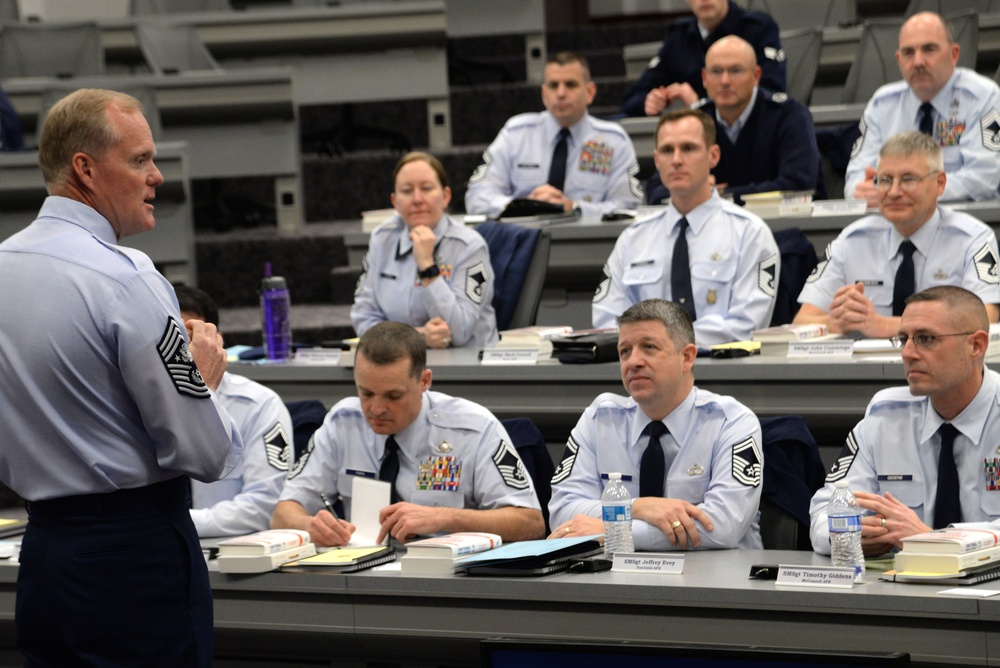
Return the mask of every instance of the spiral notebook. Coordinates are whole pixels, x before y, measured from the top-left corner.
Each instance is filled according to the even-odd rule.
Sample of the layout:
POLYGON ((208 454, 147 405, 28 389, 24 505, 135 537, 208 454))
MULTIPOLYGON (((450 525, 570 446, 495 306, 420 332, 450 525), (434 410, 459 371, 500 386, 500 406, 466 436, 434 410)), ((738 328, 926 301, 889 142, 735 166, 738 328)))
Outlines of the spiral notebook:
POLYGON ((978 569, 971 569, 955 574, 919 573, 915 572, 890 570, 881 574, 880 579, 892 582, 942 585, 942 584, 963 586, 974 585, 1000 579, 1000 564, 992 564, 978 569))

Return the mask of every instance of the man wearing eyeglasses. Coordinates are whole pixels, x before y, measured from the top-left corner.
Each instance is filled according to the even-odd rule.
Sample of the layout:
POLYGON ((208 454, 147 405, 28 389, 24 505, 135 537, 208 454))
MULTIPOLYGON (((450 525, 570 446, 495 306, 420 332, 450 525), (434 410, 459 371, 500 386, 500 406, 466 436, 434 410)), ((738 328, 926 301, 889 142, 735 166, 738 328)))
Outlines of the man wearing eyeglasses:
POLYGON ((910 17, 901 27, 896 57, 903 79, 883 86, 874 93, 865 110, 860 126, 861 136, 854 145, 845 180, 845 198, 868 199, 869 206, 876 206, 879 194, 874 183, 876 155, 885 139, 903 131, 919 130, 930 135, 943 150, 948 183, 940 199, 948 201, 995 199, 1000 185, 1000 89, 995 82, 967 68, 957 67, 960 48, 955 39, 951 23, 936 13, 922 12, 910 17))
POLYGON ((943 170, 942 148, 930 137, 920 132, 904 132, 889 139, 881 148, 876 178, 880 215, 868 216, 848 226, 828 247, 826 257, 810 275, 799 297, 801 306, 794 323, 824 322, 832 332, 856 332, 871 338, 889 338, 897 333, 905 299, 914 292, 938 285, 958 285, 977 295, 986 306, 989 322, 996 322, 1000 313, 1000 279, 996 236, 989 227, 969 215, 937 206, 950 178, 943 170))
POLYGON ((950 526, 962 528, 1000 527, 1000 456, 996 450, 1000 435, 1000 374, 984 368, 989 326, 985 307, 976 295, 959 287, 941 285, 909 296, 893 344, 900 348, 908 386, 878 391, 867 408, 865 418, 854 428, 823 486, 813 497, 810 507, 812 545, 818 553, 830 554, 826 508, 837 481, 847 480, 860 505, 872 514, 862 517, 862 546, 866 556, 877 556, 900 546, 903 537, 950 526))
MULTIPOLYGON (((814 191, 819 185, 819 156, 811 115, 806 107, 782 92, 775 92, 759 86, 762 72, 751 44, 740 37, 733 35, 718 40, 708 50, 702 78, 708 96, 693 104, 715 119, 720 156, 719 162, 712 171, 717 189, 738 199, 744 194, 774 191, 814 191)), ((646 202, 658 205, 670 195, 657 173, 646 183, 646 202)))

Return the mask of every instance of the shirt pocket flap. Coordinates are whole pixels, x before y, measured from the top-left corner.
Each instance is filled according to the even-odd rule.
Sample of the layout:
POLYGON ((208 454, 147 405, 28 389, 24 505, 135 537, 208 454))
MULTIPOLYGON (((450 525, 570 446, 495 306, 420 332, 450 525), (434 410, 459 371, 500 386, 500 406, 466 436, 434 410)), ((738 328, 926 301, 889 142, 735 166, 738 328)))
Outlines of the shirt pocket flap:
POLYGON ((692 281, 725 283, 731 283, 735 278, 738 264, 735 260, 730 262, 717 261, 709 262, 691 262, 691 271, 690 269, 692 281))
POLYGON ((652 262, 646 263, 637 263, 628 267, 625 271, 622 278, 624 285, 630 286, 657 283, 661 281, 664 273, 664 266, 661 264, 656 264, 652 262))

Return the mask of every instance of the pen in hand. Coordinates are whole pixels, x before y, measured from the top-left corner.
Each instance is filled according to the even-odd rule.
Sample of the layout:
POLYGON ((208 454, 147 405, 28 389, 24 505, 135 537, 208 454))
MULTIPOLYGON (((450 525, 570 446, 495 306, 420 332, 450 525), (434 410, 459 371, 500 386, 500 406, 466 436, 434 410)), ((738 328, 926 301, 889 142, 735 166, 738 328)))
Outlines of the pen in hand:
POLYGON ((326 508, 333 516, 335 520, 340 521, 340 519, 329 499, 325 493, 320 493, 320 497, 324 504, 326 508))

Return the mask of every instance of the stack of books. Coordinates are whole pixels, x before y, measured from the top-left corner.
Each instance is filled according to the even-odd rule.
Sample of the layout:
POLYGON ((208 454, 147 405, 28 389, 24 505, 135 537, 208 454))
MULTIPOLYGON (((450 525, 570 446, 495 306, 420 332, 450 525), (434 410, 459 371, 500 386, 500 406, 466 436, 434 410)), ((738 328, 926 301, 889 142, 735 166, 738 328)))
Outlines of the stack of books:
POLYGON ((483 351, 482 364, 531 364, 557 362, 552 356, 553 347, 552 338, 565 335, 573 331, 571 326, 552 326, 540 325, 504 330, 499 333, 500 339, 495 345, 483 351))
POLYGON ((882 578, 900 582, 914 582, 971 584, 992 579, 1000 578, 1000 531, 991 529, 943 529, 902 538, 903 549, 895 556, 894 570, 886 572, 882 578))
POLYGON ((280 530, 268 530, 222 541, 218 545, 218 561, 219 570, 224 573, 260 573, 274 570, 286 563, 317 554, 308 531, 282 529, 280 530))
POLYGON ((407 552, 400 560, 401 572, 405 574, 434 575, 454 573, 462 568, 461 563, 464 557, 493 549, 502 545, 501 536, 492 533, 470 532, 458 532, 417 541, 407 544, 407 552))
POLYGON ((740 196, 744 203, 744 208, 762 218, 772 218, 786 216, 810 216, 812 212, 812 191, 771 191, 769 192, 748 194, 740 196))
POLYGON ((836 334, 829 334, 826 324, 787 324, 754 330, 751 335, 752 341, 760 342, 760 356, 805 357, 837 357, 850 358, 853 353, 853 341, 836 334))

